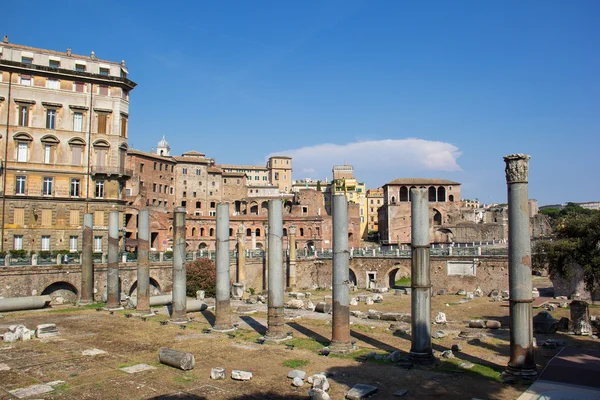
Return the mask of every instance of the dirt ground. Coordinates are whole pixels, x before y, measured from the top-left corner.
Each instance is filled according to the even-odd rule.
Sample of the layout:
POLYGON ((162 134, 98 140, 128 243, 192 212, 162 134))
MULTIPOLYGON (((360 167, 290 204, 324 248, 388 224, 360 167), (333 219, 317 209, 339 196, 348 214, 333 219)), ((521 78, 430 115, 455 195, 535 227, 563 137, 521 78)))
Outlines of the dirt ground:
MULTIPOLYGON (((448 324, 432 326, 432 332, 443 330, 447 336, 432 341, 437 360, 432 366, 412 366, 402 362, 394 364, 383 357, 396 349, 407 357, 411 345, 410 336, 389 329, 391 322, 352 318, 351 333, 359 349, 349 355, 320 355, 319 351, 331 338, 331 315, 286 309, 287 328, 293 335, 292 340, 279 344, 260 344, 257 340, 266 330, 266 306, 259 306, 259 311, 251 315, 232 314, 238 330, 230 334, 206 333, 214 317, 211 310, 189 314, 194 320, 182 327, 172 324, 160 324, 169 317, 161 314, 144 320, 126 316, 133 311, 95 311, 97 306, 85 307, 64 306, 29 312, 5 313, 0 322, 0 333, 6 332, 9 325, 22 324, 31 329, 41 323, 55 323, 60 331, 59 337, 12 343, 0 343, 0 399, 17 398, 8 391, 59 380, 65 383, 54 384, 54 391, 33 397, 54 399, 307 399, 310 384, 295 389, 286 375, 291 369, 303 369, 309 375, 325 371, 331 385, 329 392, 332 399, 342 399, 355 383, 373 384, 380 389, 373 399, 391 399, 397 390, 407 389, 407 399, 515 399, 529 387, 527 383, 503 384, 498 375, 507 365, 509 350, 508 313, 507 303, 492 302, 486 297, 459 304, 463 296, 446 295, 432 297, 432 319, 439 310, 447 314, 448 324), (158 353, 161 346, 193 353, 196 361, 195 369, 185 372, 158 363, 158 353), (470 319, 495 319, 503 323, 499 330, 468 329, 470 319), (235 381, 229 378, 232 369, 250 371, 254 375, 250 381, 235 381), (141 363, 157 368, 131 375, 119 369, 141 363), (209 378, 212 367, 226 368, 227 379, 214 381, 209 378), (462 347, 452 360, 439 358, 441 352, 451 348, 454 343, 462 347), (464 339, 457 337, 461 331, 486 335, 478 339, 464 339), (81 355, 87 349, 100 349, 107 353, 93 356, 81 355), (458 367, 463 362, 474 363, 474 367, 468 370, 458 367), (381 357, 367 358, 365 354, 375 351, 381 357), (1 370, 5 363, 11 370, 1 370)), ((354 310, 376 309, 383 311, 410 312, 410 296, 385 293, 383 303, 350 307, 354 310)), ((558 333, 554 335, 534 335, 540 345, 549 337, 564 340, 570 346, 600 348, 597 340, 558 333)), ((559 350, 540 347, 534 349, 539 372, 559 350)), ((327 291, 312 291, 311 301, 316 302, 331 294, 327 291)), ((551 314, 556 318, 569 315, 569 309, 560 308, 551 314)), ((533 285, 543 288, 548 282, 540 278, 533 285)), ((351 292, 352 297, 368 292, 351 292)))

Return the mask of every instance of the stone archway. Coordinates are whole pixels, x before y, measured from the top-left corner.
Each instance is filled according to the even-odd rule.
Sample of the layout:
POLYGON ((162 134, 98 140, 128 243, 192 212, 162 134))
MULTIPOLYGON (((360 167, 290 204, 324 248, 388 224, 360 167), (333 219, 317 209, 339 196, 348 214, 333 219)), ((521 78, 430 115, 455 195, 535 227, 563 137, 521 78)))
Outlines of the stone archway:
MULTIPOLYGON (((156 295, 160 295, 161 291, 159 283, 154 279, 153 278, 149 278, 150 290, 150 294, 151 296, 156 295)), ((137 280, 136 280, 131 287, 129 291, 129 296, 136 294, 137 286, 137 280)))
POLYGON ((78 292, 77 288, 68 282, 62 281, 58 281, 60 282, 55 282, 48 286, 42 291, 41 295, 49 295, 51 298, 51 304, 57 305, 67 303, 73 303, 77 302, 78 292))
POLYGON ((391 288, 399 287, 410 286, 410 269, 400 264, 395 264, 387 273, 387 279, 388 287, 391 288), (395 282, 400 282, 402 281, 406 281, 398 284, 395 282))

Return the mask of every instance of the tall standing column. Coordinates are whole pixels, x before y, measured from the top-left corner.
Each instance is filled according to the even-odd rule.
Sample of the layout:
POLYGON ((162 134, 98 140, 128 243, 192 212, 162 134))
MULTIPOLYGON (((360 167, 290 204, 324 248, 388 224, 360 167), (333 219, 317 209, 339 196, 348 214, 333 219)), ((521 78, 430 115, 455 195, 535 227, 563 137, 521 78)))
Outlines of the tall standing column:
POLYGON ((229 203, 226 202, 217 204, 216 213, 216 288, 215 311, 215 322, 213 330, 218 331, 228 331, 234 329, 231 320, 230 297, 230 270, 229 247, 229 203))
POLYGON ((257 246, 256 239, 256 234, 255 230, 252 230, 251 235, 251 248, 252 250, 256 250, 256 244, 257 246))
POLYGON ((88 213, 84 214, 83 227, 83 241, 82 264, 82 275, 80 304, 87 304, 92 303, 94 299, 94 295, 93 291, 94 287, 93 250, 93 215, 88 213))
POLYGON ((282 203, 281 199, 275 199, 268 202, 268 239, 267 243, 268 261, 268 328, 265 338, 271 340, 281 340, 286 338, 286 334, 284 331, 284 284, 283 247, 282 238, 283 234, 282 203))
POLYGON ((244 236, 245 234, 243 225, 240 225, 238 229, 237 236, 237 274, 236 279, 238 283, 245 283, 245 271, 246 257, 245 240, 244 236))
POLYGON ((186 238, 185 229, 185 219, 186 209, 183 207, 177 207, 174 211, 174 218, 173 241, 174 245, 173 252, 173 274, 172 309, 171 322, 187 322, 186 309, 186 284, 185 253, 186 238))
POLYGON ((107 309, 116 308, 120 307, 119 278, 119 257, 118 253, 119 247, 119 211, 111 211, 109 215, 109 225, 108 248, 107 273, 107 309))
POLYGON ((332 312, 332 339, 330 347, 331 351, 339 353, 348 353, 352 348, 350 335, 349 292, 349 262, 348 239, 348 203, 345 194, 333 196, 332 210, 333 226, 333 256, 332 260, 333 270, 332 282, 333 290, 332 299, 333 303, 332 312))
POLYGON ((510 308, 509 306, 510 322, 510 358, 506 371, 509 375, 531 378, 535 377, 537 373, 533 350, 532 291, 531 248, 528 209, 528 162, 530 156, 523 154, 515 154, 504 157, 506 178, 508 189, 508 234, 509 240, 508 247, 510 308))
POLYGON ((288 230, 289 259, 289 271, 288 275, 289 285, 290 288, 296 288, 297 283, 296 270, 296 226, 290 226, 288 230))
POLYGON ((433 361, 431 338, 431 292, 430 269, 430 244, 428 190, 424 188, 411 188, 411 248, 412 252, 411 279, 411 289, 412 332, 410 356, 411 360, 422 363, 433 361))
POLYGON ((149 281, 150 279, 149 268, 149 212, 146 208, 145 210, 140 210, 138 214, 138 235, 137 259, 138 263, 137 274, 137 301, 136 310, 143 314, 150 314, 150 286, 149 281))

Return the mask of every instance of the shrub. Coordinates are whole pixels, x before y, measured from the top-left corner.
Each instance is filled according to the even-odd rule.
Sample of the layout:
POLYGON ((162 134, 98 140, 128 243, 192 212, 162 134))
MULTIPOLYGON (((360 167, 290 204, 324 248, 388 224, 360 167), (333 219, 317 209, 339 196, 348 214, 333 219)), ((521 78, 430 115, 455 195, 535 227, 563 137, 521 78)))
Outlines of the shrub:
POLYGON ((9 253, 12 258, 23 258, 27 256, 27 254, 26 250, 9 250, 9 253))
POLYGON ((199 258, 194 261, 187 264, 186 267, 186 274, 187 284, 186 291, 188 296, 195 297, 198 290, 204 290, 207 297, 214 297, 216 293, 216 269, 214 261, 208 258, 199 258))

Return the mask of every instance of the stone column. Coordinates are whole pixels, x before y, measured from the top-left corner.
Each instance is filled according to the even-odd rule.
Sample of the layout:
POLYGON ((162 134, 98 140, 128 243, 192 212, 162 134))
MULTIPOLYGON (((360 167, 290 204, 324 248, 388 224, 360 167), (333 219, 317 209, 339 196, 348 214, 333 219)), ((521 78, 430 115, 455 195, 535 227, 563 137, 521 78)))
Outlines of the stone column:
POLYGON ((412 260, 411 271, 411 295, 412 329, 411 348, 409 356, 411 360, 421 363, 433 362, 433 357, 431 341, 431 292, 430 269, 430 244, 428 190, 424 188, 411 188, 411 256, 412 260))
POLYGON ((282 238, 283 234, 282 203, 281 199, 276 199, 268 201, 268 239, 267 243, 268 249, 268 328, 265 338, 269 340, 284 340, 287 336, 284 330, 284 282, 283 249, 282 238))
POLYGON ((94 298, 94 287, 93 250, 93 214, 87 213, 84 214, 83 227, 82 270, 82 275, 80 304, 89 304, 93 302, 94 298))
POLYGON ((256 232, 257 231, 253 230, 251 232, 251 248, 252 250, 256 250, 256 232))
POLYGON ((217 204, 216 213, 216 287, 215 310, 215 322, 213 330, 218 331, 229 331, 233 329, 231 320, 230 297, 230 270, 229 247, 229 203, 226 202, 217 204))
POLYGON ((269 270, 268 272, 269 258, 269 253, 268 246, 269 248, 268 237, 269 227, 268 225, 264 227, 264 235, 265 241, 264 239, 263 254, 263 289, 264 291, 268 290, 269 285, 268 280, 269 270))
POLYGON ((109 215, 109 225, 108 248, 107 277, 107 309, 116 308, 120 307, 119 274, 119 258, 118 254, 119 246, 119 211, 111 211, 109 215))
POLYGON ((245 268, 246 260, 245 237, 244 226, 240 225, 238 229, 237 236, 237 279, 236 279, 238 283, 245 283, 245 268))
POLYGON ((537 377, 536 365, 534 360, 532 306, 533 299, 532 292, 531 245, 530 238, 528 208, 528 162, 530 156, 523 154, 515 154, 504 157, 506 178, 508 189, 508 228, 509 242, 508 246, 510 309, 510 359, 505 373, 509 375, 530 378, 537 377))
POLYGON ((296 288, 297 283, 296 274, 296 226, 290 226, 288 230, 289 259, 289 271, 288 275, 289 285, 290 288, 296 288))
POLYGON ((333 196, 332 209, 333 229, 332 282, 333 289, 332 298, 333 305, 332 310, 332 340, 330 346, 331 351, 338 353, 346 353, 352 350, 350 333, 349 294, 349 262, 348 239, 348 204, 346 196, 342 194, 333 196))
POLYGON ((136 310, 142 314, 150 314, 150 286, 149 282, 150 278, 149 271, 149 212, 146 208, 145 210, 140 210, 138 214, 138 235, 137 260, 138 264, 137 273, 137 299, 136 310))
POLYGON ((173 228, 173 273, 172 310, 171 321, 176 323, 187 322, 186 309, 186 281, 185 258, 185 248, 186 242, 185 221, 186 209, 183 207, 177 207, 174 209, 173 228))

